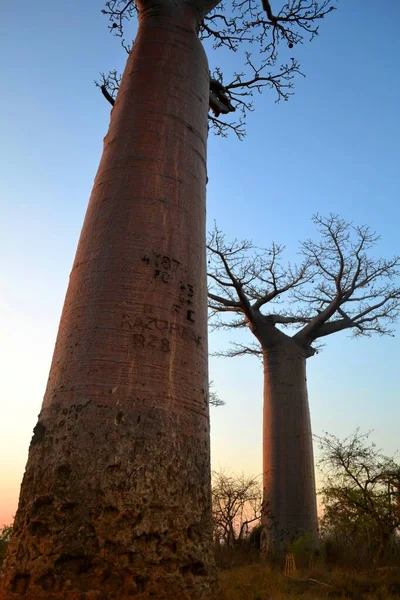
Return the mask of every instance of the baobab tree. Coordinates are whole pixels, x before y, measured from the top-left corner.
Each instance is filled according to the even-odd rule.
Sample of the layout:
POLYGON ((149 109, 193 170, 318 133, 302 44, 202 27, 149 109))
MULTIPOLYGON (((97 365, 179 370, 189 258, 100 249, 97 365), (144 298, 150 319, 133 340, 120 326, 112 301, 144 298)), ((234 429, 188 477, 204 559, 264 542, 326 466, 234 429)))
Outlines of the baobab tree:
MULTIPOLYGON (((120 33, 130 16, 138 15, 138 31, 121 80, 69 282, 44 400, 32 439, 12 536, 0 583, 0 600, 22 596, 31 600, 51 598, 126 598, 139 593, 141 598, 207 598, 214 582, 210 485, 205 208, 207 120, 209 104, 213 110, 212 122, 222 133, 228 128, 218 116, 249 107, 249 95, 269 85, 286 100, 299 67, 297 59, 277 56, 279 47, 292 49, 317 33, 319 20, 332 10, 332 0, 298 0, 280 4, 275 13, 267 0, 233 1, 225 8, 215 0, 109 0, 104 10, 111 20, 111 29, 120 33), (246 54, 244 70, 225 83, 216 71, 211 84, 209 67, 199 34, 219 46, 248 49, 253 42, 258 58, 246 54)), ((240 123, 230 125, 240 134, 240 123)))
POLYGON ((283 247, 274 243, 268 250, 259 250, 249 241, 228 243, 217 228, 212 232, 208 244, 209 307, 215 328, 249 328, 257 341, 249 344, 235 344, 222 355, 229 356, 255 354, 262 358, 264 369, 263 460, 264 491, 261 544, 263 555, 274 549, 283 549, 289 540, 308 533, 317 545, 318 537, 313 449, 306 380, 306 360, 315 354, 320 339, 347 329, 354 337, 390 334, 400 311, 400 289, 395 279, 399 275, 400 257, 374 259, 369 253, 379 238, 368 226, 355 226, 333 214, 327 218, 316 215, 313 219, 320 239, 305 241, 299 246, 303 261, 298 266, 282 265, 283 247))

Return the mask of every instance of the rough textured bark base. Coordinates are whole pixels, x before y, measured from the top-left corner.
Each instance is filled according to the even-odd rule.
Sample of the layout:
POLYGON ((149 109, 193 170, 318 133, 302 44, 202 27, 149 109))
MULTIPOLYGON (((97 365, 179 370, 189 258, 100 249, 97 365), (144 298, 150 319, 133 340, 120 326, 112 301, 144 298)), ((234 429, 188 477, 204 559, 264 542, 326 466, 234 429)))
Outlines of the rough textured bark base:
POLYGON ((306 359, 302 350, 291 339, 277 344, 264 352, 264 405, 263 450, 264 495, 262 521, 261 551, 264 558, 270 553, 278 552, 285 549, 290 541, 307 534, 314 548, 318 542, 318 531, 314 466, 311 429, 306 380, 306 359))
POLYGON ((197 599, 208 597, 213 581, 211 530, 205 262, 205 204, 207 113, 209 78, 206 58, 195 31, 194 18, 179 21, 150 15, 142 19, 134 47, 127 64, 111 120, 70 279, 43 406, 32 439, 13 536, 1 576, 0 600, 23 597, 27 600, 122 600, 126 598, 197 599))

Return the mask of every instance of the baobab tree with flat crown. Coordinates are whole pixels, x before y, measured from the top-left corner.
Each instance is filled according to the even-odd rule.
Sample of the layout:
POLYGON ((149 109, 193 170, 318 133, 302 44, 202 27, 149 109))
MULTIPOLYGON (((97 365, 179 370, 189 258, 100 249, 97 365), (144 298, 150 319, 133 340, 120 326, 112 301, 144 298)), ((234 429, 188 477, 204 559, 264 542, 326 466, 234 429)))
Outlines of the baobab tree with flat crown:
POLYGON ((209 307, 215 328, 249 328, 257 341, 248 345, 236 343, 221 355, 228 356, 255 354, 262 358, 264 370, 263 446, 263 496, 261 550, 265 557, 271 552, 284 550, 289 541, 307 534, 316 547, 318 543, 317 514, 312 436, 306 382, 306 360, 315 354, 318 341, 334 333, 347 330, 355 337, 392 334, 391 326, 400 315, 400 288, 395 280, 400 273, 400 256, 389 259, 373 259, 369 252, 379 238, 368 226, 355 226, 333 214, 326 218, 316 215, 313 220, 319 234, 318 241, 308 240, 299 246, 304 261, 298 266, 282 265, 283 246, 274 244, 267 250, 258 249, 249 241, 228 243, 216 227, 211 235, 208 244, 209 307), (284 332, 282 328, 292 329, 291 333, 284 332))
POLYGON ((70 277, 45 396, 31 444, 11 541, 0 581, 0 600, 22 597, 28 600, 150 598, 183 600, 209 597, 215 581, 212 553, 207 338, 206 244, 205 225, 206 155, 209 104, 213 110, 212 123, 222 134, 232 127, 240 137, 242 121, 224 124, 218 115, 248 109, 252 93, 269 86, 287 100, 299 66, 295 58, 278 61, 278 44, 286 51, 317 33, 319 20, 333 9, 331 0, 295 0, 281 5, 275 14, 267 0, 234 1, 225 8, 215 0, 129 0, 110 0, 103 11, 110 17, 112 30, 122 34, 122 26, 137 14, 138 31, 121 80, 70 277), (246 54, 243 72, 224 84, 218 70, 210 83, 210 69, 200 38, 213 38, 215 45, 237 50, 241 43, 256 45, 258 59, 246 54))

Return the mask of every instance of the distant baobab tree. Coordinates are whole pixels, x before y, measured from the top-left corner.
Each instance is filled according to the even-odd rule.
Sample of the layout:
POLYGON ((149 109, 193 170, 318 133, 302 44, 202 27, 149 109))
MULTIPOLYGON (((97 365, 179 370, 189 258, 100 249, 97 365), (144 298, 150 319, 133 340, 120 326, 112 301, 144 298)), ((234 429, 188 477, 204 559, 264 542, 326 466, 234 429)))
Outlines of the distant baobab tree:
POLYGON ((206 154, 209 106, 211 122, 222 135, 231 129, 241 136, 241 120, 230 124, 219 115, 248 110, 252 93, 270 87, 284 100, 292 93, 293 78, 300 70, 295 47, 316 34, 321 18, 333 10, 334 0, 279 2, 274 11, 268 0, 233 1, 223 4, 215 0, 108 0, 103 11, 110 19, 110 29, 121 34, 130 17, 138 18, 138 29, 111 112, 111 119, 69 282, 44 400, 32 439, 14 527, 0 585, 0 600, 23 596, 32 600, 105 598, 123 600, 136 594, 143 598, 194 600, 206 598, 212 591, 215 574, 212 543, 208 375, 205 202, 207 172, 206 154), (215 68, 210 82, 210 70, 200 38, 213 40, 215 47, 244 50, 243 67, 238 59, 237 73, 228 75, 215 68))
POLYGON ((221 355, 232 356, 256 354, 263 358, 264 372, 263 461, 264 485, 262 548, 264 554, 274 547, 281 548, 290 540, 307 533, 317 542, 318 535, 312 440, 306 381, 306 360, 315 354, 318 341, 336 332, 347 330, 355 337, 390 334, 400 311, 400 290, 396 278, 399 274, 400 257, 374 259, 369 252, 380 238, 368 226, 355 226, 333 214, 326 218, 318 215, 312 217, 320 238, 301 243, 300 250, 303 260, 298 266, 282 265, 283 246, 274 243, 266 250, 257 248, 249 241, 227 242, 223 234, 215 227, 208 242, 209 307, 214 328, 249 328, 257 341, 248 345, 235 344, 221 355))

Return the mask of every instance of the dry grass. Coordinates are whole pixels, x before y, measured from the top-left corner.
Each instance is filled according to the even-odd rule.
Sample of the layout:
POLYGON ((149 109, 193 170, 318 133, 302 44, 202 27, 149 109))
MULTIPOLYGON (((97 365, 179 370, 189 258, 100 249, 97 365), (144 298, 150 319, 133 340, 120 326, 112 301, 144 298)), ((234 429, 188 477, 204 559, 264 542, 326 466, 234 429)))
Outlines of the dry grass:
POLYGON ((286 577, 282 571, 258 564, 254 564, 220 572, 219 579, 220 589, 215 600, 316 600, 331 599, 378 600, 398 600, 400 596, 400 568, 371 569, 367 571, 355 571, 336 568, 331 570, 321 565, 308 571, 298 572, 295 577, 286 577))

